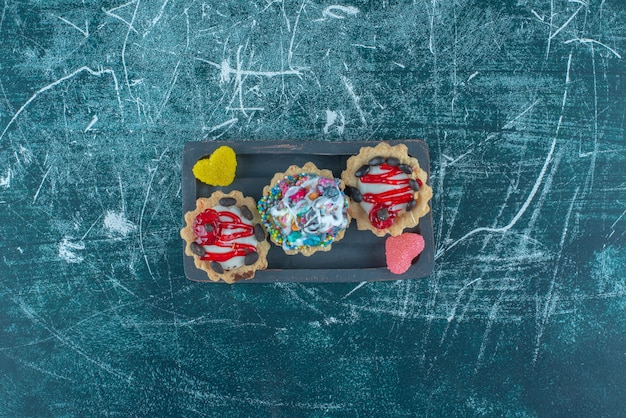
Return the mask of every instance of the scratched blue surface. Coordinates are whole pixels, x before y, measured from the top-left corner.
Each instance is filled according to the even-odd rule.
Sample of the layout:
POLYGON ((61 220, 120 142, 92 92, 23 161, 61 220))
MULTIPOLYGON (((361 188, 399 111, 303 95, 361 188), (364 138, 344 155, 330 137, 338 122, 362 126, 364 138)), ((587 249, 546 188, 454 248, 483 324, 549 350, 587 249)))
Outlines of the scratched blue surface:
POLYGON ((416 415, 625 416, 626 380, 626 10, 623 0, 481 1, 357 1, 340 3, 271 1, 76 1, 34 2, 3 0, 0 13, 0 416, 176 415, 255 416, 411 416, 416 415), (219 139, 235 140, 296 139, 326 141, 421 138, 430 145, 437 267, 427 279, 379 283, 321 285, 295 284, 217 286, 189 282, 182 273, 181 152, 186 141, 219 139))

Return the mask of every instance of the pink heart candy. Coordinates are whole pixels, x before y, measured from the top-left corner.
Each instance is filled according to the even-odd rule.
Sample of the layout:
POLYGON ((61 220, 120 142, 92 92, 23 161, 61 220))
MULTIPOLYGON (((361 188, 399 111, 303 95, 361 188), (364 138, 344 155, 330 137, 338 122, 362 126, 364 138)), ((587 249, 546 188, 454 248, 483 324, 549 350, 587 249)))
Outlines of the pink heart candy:
POLYGON ((406 272, 410 267, 413 259, 419 255, 423 251, 425 243, 423 237, 416 233, 402 233, 401 235, 393 237, 393 236, 388 237, 385 243, 387 268, 394 274, 401 274, 406 272))

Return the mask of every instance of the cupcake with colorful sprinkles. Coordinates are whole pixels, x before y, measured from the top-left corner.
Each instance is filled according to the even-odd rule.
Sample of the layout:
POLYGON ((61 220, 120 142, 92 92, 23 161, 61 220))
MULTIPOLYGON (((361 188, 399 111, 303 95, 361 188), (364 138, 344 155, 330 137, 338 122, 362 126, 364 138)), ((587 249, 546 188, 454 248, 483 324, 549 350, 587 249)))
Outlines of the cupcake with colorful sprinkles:
POLYGON ((257 203, 262 222, 269 234, 271 241, 282 248, 289 255, 302 254, 308 257, 317 251, 329 251, 333 242, 341 240, 350 221, 348 213, 348 200, 343 192, 344 185, 342 181, 333 177, 332 171, 318 169, 313 163, 307 162, 303 167, 291 166, 283 173, 277 173, 263 191, 263 196, 257 203))
POLYGON ((267 268, 267 255, 270 245, 266 238, 266 233, 260 222, 261 221, 254 199, 250 197, 244 197, 240 191, 233 191, 227 194, 217 190, 208 198, 199 198, 196 202, 196 209, 185 214, 186 225, 180 232, 181 237, 185 240, 185 255, 193 257, 196 268, 206 272, 209 280, 231 283, 241 280, 253 278, 257 270, 261 270, 267 268))

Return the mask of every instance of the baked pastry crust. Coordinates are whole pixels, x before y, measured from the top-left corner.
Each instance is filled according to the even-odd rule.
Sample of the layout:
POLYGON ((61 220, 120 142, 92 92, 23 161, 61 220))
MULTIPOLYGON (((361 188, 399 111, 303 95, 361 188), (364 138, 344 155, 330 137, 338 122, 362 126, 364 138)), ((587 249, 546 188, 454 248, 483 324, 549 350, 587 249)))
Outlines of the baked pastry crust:
MULTIPOLYGON (((324 177, 333 179, 335 178, 331 170, 325 169, 319 169, 313 162, 307 162, 301 167, 294 165, 289 166, 286 171, 275 174, 271 180, 269 185, 265 186, 263 190, 263 196, 268 196, 272 188, 274 188, 277 184, 288 176, 294 176, 305 173, 308 174, 315 174, 320 177, 324 177)), ((330 244, 323 246, 317 246, 305 247, 298 249, 284 249, 281 244, 274 241, 270 234, 270 240, 283 249, 287 255, 292 255, 301 254, 305 256, 310 256, 318 251, 330 251, 333 243, 341 240, 345 234, 345 228, 339 232, 330 244)), ((346 230, 352 220, 351 219, 349 212, 346 212, 347 221, 346 230)), ((345 185, 342 180, 339 183, 339 189, 343 192, 345 185)))
POLYGON ((211 261, 202 259, 192 251, 191 244, 196 241, 196 236, 193 230, 194 221, 199 214, 210 208, 218 206, 220 199, 227 197, 234 198, 236 202, 235 205, 240 208, 243 205, 247 206, 251 213, 253 218, 250 222, 254 225, 261 224, 261 219, 254 199, 250 197, 244 197, 242 193, 238 191, 232 191, 226 194, 221 191, 215 191, 209 198, 197 198, 195 210, 187 212, 184 217, 186 224, 180 231, 180 235, 186 243, 185 248, 185 254, 193 258, 195 266, 199 269, 207 273, 209 280, 216 282, 221 280, 227 283, 231 284, 237 281, 253 278, 257 270, 262 270, 267 268, 267 256, 270 246, 269 242, 265 239, 256 243, 256 249, 259 256, 257 261, 250 265, 243 265, 231 270, 226 270, 222 273, 218 273, 211 268, 211 261))
POLYGON ((356 221, 358 230, 369 230, 379 237, 387 235, 396 236, 401 234, 404 229, 413 227, 419 224, 419 219, 430 211, 429 202, 433 195, 432 188, 427 184, 428 174, 421 168, 417 159, 409 156, 407 146, 403 144, 392 146, 384 141, 373 147, 363 147, 358 154, 349 158, 347 162, 347 167, 342 173, 341 177, 346 186, 358 189, 358 177, 354 174, 363 166, 376 157, 395 158, 399 160, 400 164, 405 164, 411 167, 413 171, 407 176, 419 182, 420 186, 418 191, 412 191, 416 203, 413 208, 398 215, 390 227, 379 229, 371 224, 368 214, 362 206, 351 198, 349 205, 349 213, 356 221))

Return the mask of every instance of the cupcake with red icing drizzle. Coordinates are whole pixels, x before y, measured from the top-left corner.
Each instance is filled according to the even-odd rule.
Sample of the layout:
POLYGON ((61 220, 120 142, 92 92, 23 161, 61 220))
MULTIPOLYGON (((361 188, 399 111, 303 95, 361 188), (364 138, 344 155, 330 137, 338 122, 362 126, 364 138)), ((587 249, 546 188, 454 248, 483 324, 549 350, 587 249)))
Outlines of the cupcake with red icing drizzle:
POLYGON ((199 198, 196 202, 196 209, 185 214, 186 225, 181 231, 181 236, 186 242, 185 251, 186 255, 193 257, 196 267, 206 272, 210 281, 223 281, 229 283, 254 277, 256 270, 267 268, 267 253, 269 249, 269 244, 266 239, 266 233, 260 221, 260 216, 256 208, 256 203, 253 198, 243 196, 241 192, 235 191, 225 194, 220 191, 216 191, 208 198, 199 198))
POLYGON ((259 200, 258 207, 262 221, 268 232, 271 241, 282 248, 287 255, 301 254, 309 256, 318 251, 329 251, 333 242, 341 240, 350 221, 348 213, 348 199, 343 192, 344 186, 340 179, 335 178, 330 170, 320 170, 312 162, 308 162, 302 167, 292 165, 283 173, 277 173, 269 184, 263 191, 263 197, 259 200))
POLYGON ((397 236, 405 229, 418 225, 420 218, 430 211, 428 203, 432 196, 432 188, 426 184, 427 174, 419 165, 417 159, 409 156, 407 147, 403 144, 392 146, 383 141, 375 147, 362 147, 359 154, 348 159, 347 168, 342 173, 342 179, 346 185, 351 198, 349 209, 350 215, 356 219, 358 230, 370 230, 376 235, 381 237, 387 235, 397 236))

